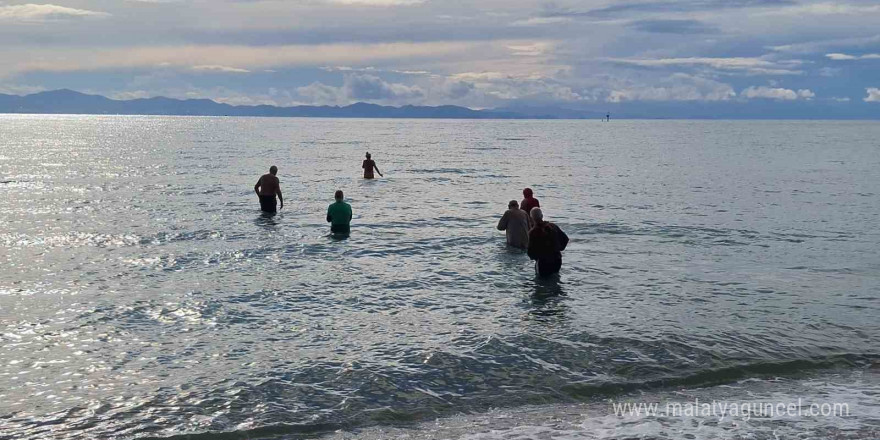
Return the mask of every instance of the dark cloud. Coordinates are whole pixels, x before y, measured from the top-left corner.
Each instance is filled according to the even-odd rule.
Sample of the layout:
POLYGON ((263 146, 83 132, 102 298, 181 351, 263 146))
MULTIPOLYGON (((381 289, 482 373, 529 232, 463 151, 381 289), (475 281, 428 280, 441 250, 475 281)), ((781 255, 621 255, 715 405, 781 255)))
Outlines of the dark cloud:
POLYGON ((648 19, 646 20, 640 20, 629 23, 627 27, 645 32, 675 34, 708 34, 720 32, 718 28, 696 20, 685 19, 679 20, 648 19))
POLYGON ((475 89, 475 85, 472 83, 464 81, 451 81, 444 85, 444 91, 446 96, 452 99, 459 99, 465 97, 475 89))

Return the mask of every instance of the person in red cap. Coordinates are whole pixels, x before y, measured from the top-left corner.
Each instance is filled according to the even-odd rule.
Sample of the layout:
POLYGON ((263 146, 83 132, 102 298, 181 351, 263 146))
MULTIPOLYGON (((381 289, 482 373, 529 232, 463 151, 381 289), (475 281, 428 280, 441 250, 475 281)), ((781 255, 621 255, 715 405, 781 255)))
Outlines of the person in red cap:
POLYGON ((524 198, 520 204, 520 208, 528 213, 534 208, 540 207, 540 203, 537 199, 533 197, 533 192, 531 188, 525 188, 523 191, 524 198))

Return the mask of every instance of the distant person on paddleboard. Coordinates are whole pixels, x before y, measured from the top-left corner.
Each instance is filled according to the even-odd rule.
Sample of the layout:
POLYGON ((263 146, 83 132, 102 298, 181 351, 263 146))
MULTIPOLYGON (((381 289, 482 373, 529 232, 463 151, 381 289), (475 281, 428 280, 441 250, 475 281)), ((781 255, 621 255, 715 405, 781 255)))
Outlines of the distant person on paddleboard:
POLYGON ((377 167, 375 161, 371 160, 371 155, 368 151, 366 154, 366 158, 363 162, 362 167, 364 171, 364 179, 373 179, 374 177, 373 171, 374 169, 380 176, 384 177, 377 167))
POLYGON ((534 225, 529 232, 528 236, 529 240, 528 245, 528 255, 531 259, 536 261, 536 271, 540 277, 547 277, 559 272, 562 262, 562 258, 561 251, 565 249, 569 240, 568 236, 555 224, 543 220, 543 211, 539 208, 533 208, 530 213, 534 225))
POLYGON ((520 204, 520 208, 528 213, 534 208, 540 207, 540 203, 537 199, 533 197, 533 192, 531 188, 525 188, 523 191, 524 198, 520 204))
POLYGON ((348 235, 350 232, 350 224, 352 217, 352 210, 351 206, 343 201, 344 195, 340 189, 335 192, 335 202, 329 205, 326 218, 327 222, 331 223, 331 232, 335 235, 348 235))
POLYGON ((508 209, 498 222, 497 229, 506 232, 506 241, 508 245, 522 249, 526 249, 528 246, 529 214, 519 208, 516 200, 511 200, 508 205, 508 209))
POLYGON ((277 176, 277 166, 270 166, 269 174, 263 174, 255 185, 254 189, 259 198, 262 211, 272 213, 276 212, 276 195, 280 204, 280 208, 283 209, 283 197, 280 188, 280 182, 277 176))

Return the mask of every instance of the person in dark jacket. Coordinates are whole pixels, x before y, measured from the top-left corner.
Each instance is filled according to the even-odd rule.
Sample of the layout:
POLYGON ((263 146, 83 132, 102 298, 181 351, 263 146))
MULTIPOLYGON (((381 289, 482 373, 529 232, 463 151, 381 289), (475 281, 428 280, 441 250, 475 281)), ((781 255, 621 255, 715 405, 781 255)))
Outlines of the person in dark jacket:
POLYGON ((543 211, 539 208, 534 208, 530 211, 530 215, 535 225, 529 230, 529 241, 527 251, 529 258, 536 261, 536 271, 540 277, 545 277, 550 276, 559 272, 562 262, 562 258, 561 251, 565 249, 569 240, 568 236, 556 225, 543 220, 543 211))

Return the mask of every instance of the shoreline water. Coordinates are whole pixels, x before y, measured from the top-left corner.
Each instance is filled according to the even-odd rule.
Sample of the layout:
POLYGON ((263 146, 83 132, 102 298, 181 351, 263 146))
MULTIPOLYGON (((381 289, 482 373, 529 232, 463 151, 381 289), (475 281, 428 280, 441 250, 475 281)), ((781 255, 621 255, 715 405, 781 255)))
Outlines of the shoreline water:
POLYGON ((871 439, 880 436, 880 409, 876 397, 880 389, 880 369, 874 366, 843 370, 837 369, 818 371, 800 378, 776 377, 765 379, 750 378, 712 387, 682 388, 623 394, 614 398, 582 403, 528 406, 516 408, 497 408, 481 413, 461 414, 402 427, 374 427, 350 431, 340 431, 320 436, 323 440, 370 440, 391 439, 432 440, 437 439, 480 440, 535 439, 659 439, 708 438, 765 440, 796 438, 852 439, 871 439), (848 412, 844 415, 818 416, 765 415, 754 411, 759 405, 797 404, 802 403, 802 412, 809 411, 810 405, 829 402, 844 403, 848 412), (706 410, 709 405, 748 405, 753 411, 745 415, 701 414, 698 409, 695 413, 662 413, 667 403, 683 406, 698 405, 706 410), (614 405, 622 403, 660 403, 661 414, 651 416, 616 413, 614 405))

